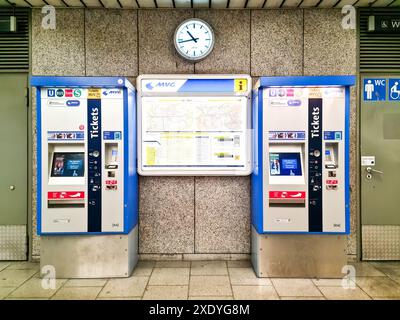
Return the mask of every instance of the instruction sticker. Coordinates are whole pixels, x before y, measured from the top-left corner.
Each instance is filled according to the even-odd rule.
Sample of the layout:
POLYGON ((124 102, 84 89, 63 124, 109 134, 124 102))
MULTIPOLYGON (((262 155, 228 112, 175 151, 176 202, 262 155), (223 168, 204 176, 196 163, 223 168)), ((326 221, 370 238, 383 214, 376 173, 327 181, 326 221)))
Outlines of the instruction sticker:
POLYGON ((361 166, 374 166, 375 164, 375 156, 362 156, 361 159, 361 166))
POLYGON ((101 99, 101 89, 89 89, 88 92, 88 99, 101 99))

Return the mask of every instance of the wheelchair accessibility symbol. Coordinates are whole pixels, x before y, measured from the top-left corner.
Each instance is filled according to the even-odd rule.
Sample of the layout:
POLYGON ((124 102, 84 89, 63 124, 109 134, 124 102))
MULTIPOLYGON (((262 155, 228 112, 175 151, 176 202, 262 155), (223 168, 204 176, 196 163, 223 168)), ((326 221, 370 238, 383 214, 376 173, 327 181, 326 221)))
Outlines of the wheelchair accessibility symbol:
POLYGON ((389 79, 389 100, 391 101, 395 101, 399 100, 400 102, 400 79, 389 79))

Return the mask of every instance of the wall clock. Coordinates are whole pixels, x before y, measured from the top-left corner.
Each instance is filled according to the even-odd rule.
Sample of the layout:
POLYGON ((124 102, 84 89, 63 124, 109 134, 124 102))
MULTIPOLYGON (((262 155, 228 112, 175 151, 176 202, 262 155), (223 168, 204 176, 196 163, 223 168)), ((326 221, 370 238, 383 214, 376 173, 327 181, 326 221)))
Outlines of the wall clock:
POLYGON ((184 21, 178 26, 175 32, 174 39, 174 44, 176 49, 180 56, 187 60, 194 62, 201 60, 208 56, 211 52, 214 46, 215 38, 213 31, 210 25, 204 21, 200 19, 193 18, 184 21))

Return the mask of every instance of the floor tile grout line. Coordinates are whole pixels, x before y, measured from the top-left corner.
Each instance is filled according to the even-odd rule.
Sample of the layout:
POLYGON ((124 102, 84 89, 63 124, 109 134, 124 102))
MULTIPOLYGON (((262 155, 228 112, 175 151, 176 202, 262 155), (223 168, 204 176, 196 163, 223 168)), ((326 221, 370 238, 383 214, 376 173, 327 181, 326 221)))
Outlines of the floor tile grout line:
POLYGON ((150 285, 150 280, 153 274, 155 268, 155 264, 153 264, 152 267, 151 271, 149 276, 144 290, 141 296, 141 300, 143 300, 145 294, 149 285, 150 285))
POLYGON ((269 277, 267 277, 270 281, 273 288, 274 288, 275 292, 277 295, 280 301, 281 299, 281 297, 273 282, 273 279, 269 277))
POLYGON ((109 278, 106 278, 106 280, 104 284, 99 291, 96 296, 94 300, 98 300, 97 299, 102 291, 103 291, 104 288, 108 282, 109 278))
POLYGON ((373 300, 374 300, 373 296, 368 294, 362 287, 357 284, 357 280, 355 280, 356 287, 357 287, 369 297, 373 300))
POLYGON ((96 301, 97 299, 101 293, 102 291, 103 293, 103 291, 108 283, 109 283, 110 279, 111 278, 107 278, 107 279, 103 287, 100 291, 96 297, 96 301))
POLYGON ((192 265, 192 261, 190 261, 189 276, 189 281, 187 295, 187 300, 189 300, 190 294, 191 277, 192 265))
POLYGON ((233 299, 234 301, 235 299, 235 295, 233 289, 232 281, 230 272, 227 262, 225 262, 226 264, 226 266, 228 274, 229 281, 232 295, 233 299))
MULTIPOLYGON (((27 282, 31 279, 38 273, 40 272, 40 268, 39 270, 35 272, 32 276, 29 277, 13 290, 7 295, 3 298, 5 300, 7 298, 11 298, 10 295, 18 289, 27 282)), ((30 270, 32 269, 27 269, 30 270)), ((33 268, 32 270, 34 270, 33 268)))
POLYGON ((322 297, 323 297, 327 300, 329 300, 324 294, 321 290, 312 280, 311 278, 310 280, 314 287, 316 287, 319 292, 321 293, 322 297))

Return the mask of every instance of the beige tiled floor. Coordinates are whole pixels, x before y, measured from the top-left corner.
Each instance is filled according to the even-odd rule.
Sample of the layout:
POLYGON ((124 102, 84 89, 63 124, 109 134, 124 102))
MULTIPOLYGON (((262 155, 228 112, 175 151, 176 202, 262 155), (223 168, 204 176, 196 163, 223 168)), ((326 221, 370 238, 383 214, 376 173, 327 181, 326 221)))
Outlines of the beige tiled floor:
POLYGON ((400 263, 390 262, 371 263, 365 262, 350 263, 356 268, 356 278, 350 289, 342 288, 342 279, 311 279, 257 278, 252 269, 249 261, 140 261, 131 277, 114 279, 57 279, 54 289, 44 289, 42 285, 43 281, 39 276, 39 263, 25 262, 0 262, 0 299, 118 299, 126 299, 130 300, 147 299, 193 300, 202 299, 216 300, 249 299, 259 300, 294 299, 302 300, 343 299, 361 300, 368 299, 400 299, 400 263))

